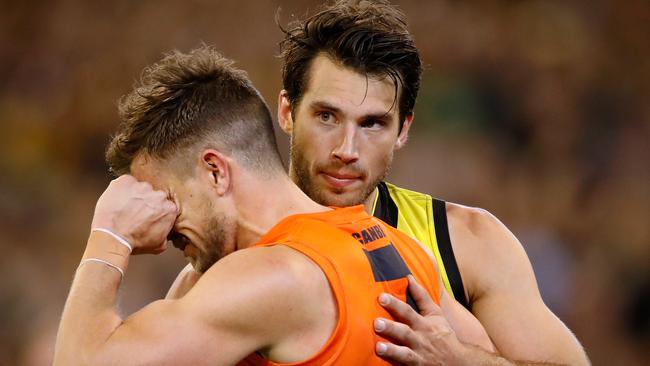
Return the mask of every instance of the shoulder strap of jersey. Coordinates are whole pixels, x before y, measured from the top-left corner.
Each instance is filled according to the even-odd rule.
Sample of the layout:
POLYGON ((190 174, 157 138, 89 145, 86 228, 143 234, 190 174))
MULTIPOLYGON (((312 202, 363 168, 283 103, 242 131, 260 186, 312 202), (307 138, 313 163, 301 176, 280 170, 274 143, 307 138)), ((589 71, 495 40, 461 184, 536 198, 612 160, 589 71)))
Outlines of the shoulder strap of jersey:
POLYGON ((463 282, 457 264, 451 243, 447 218, 446 207, 446 202, 438 199, 433 198, 432 203, 433 219, 435 227, 436 238, 440 254, 442 258, 455 299, 466 308, 471 309, 466 298, 463 282))
POLYGON ((378 191, 373 214, 376 217, 380 219, 394 228, 397 228, 398 222, 398 208, 395 202, 391 197, 385 182, 380 182, 377 187, 378 191))
MULTIPOLYGON (((446 202, 434 198, 432 201, 432 216, 436 239, 442 262, 452 291, 455 299, 469 310, 470 308, 468 301, 465 295, 464 287, 451 244, 447 219, 446 208, 446 202)), ((398 222, 399 208, 391 196, 388 188, 385 182, 380 182, 377 187, 378 191, 373 214, 377 217, 391 226, 398 229, 398 222)))

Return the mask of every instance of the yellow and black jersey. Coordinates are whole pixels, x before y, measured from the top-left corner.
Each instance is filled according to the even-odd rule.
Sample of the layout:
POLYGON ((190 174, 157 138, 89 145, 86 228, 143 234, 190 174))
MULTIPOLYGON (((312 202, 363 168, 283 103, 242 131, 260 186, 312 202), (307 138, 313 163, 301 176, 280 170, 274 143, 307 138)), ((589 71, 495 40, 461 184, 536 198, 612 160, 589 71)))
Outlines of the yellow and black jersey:
POLYGON ((429 195, 404 189, 382 181, 378 186, 373 209, 373 215, 387 223, 421 242, 435 257, 443 283, 448 292, 460 303, 467 308, 469 307, 465 294, 464 287, 451 245, 446 212, 446 202, 433 198, 429 195))

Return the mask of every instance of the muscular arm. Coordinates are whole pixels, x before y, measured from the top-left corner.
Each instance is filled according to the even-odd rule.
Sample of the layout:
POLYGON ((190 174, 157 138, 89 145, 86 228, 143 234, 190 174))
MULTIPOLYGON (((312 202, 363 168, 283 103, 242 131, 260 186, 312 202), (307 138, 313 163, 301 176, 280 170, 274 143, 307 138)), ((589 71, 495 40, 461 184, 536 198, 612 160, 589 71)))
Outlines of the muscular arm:
MULTIPOLYGON (((331 295, 324 274, 312 263, 290 249, 281 247, 245 249, 226 256, 211 267, 181 299, 154 302, 126 319, 121 318, 116 309, 121 275, 116 267, 126 271, 130 256, 129 249, 107 233, 94 231, 89 238, 83 259, 95 258, 100 261, 82 262, 76 273, 63 313, 56 341, 54 365, 124 365, 141 364, 174 365, 180 364, 211 365, 234 364, 254 351, 264 352, 282 361, 296 361, 290 357, 307 357, 288 347, 301 339, 301 351, 310 352, 324 343, 329 334, 323 324, 331 326, 322 320, 322 306, 331 295)), ((107 228, 132 243, 134 253, 159 253, 165 249, 165 240, 176 217, 176 206, 169 202, 164 192, 154 191, 149 184, 138 182, 131 176, 122 176, 112 182, 97 203, 92 228, 107 228)), ((333 315, 329 321, 336 322, 333 315)))
POLYGON ((409 278, 409 288, 420 310, 420 314, 416 313, 410 305, 387 294, 380 296, 379 302, 396 320, 379 319, 375 320, 375 331, 390 342, 377 342, 376 351, 380 357, 392 362, 411 366, 444 365, 468 366, 481 365, 500 366, 523 365, 543 365, 538 363, 520 362, 509 361, 495 353, 495 349, 480 323, 458 303, 443 292, 440 305, 436 305, 424 288, 418 285, 413 278, 409 278))
POLYGON ((508 359, 550 364, 589 365, 586 354, 573 334, 546 306, 541 298, 533 271, 525 251, 514 235, 498 220, 487 211, 449 204, 447 210, 451 238, 462 275, 469 295, 473 313, 485 328, 502 356, 508 359))
MULTIPOLYGON (((116 310, 117 294, 120 278, 119 273, 110 267, 100 264, 89 263, 80 267, 76 275, 65 307, 57 340, 54 365, 114 365, 145 364, 168 365, 188 364, 197 365, 233 365, 258 349, 271 349, 292 334, 291 329, 299 323, 301 328, 310 322, 292 302, 293 312, 280 312, 271 314, 271 309, 288 308, 287 302, 295 300, 283 292, 287 287, 292 295, 296 289, 291 284, 296 282, 288 278, 285 271, 277 267, 278 260, 268 260, 269 256, 260 254, 259 248, 235 253, 221 260, 208 271, 184 297, 178 300, 155 301, 123 321, 116 310)), ((100 250, 112 251, 111 239, 92 235, 88 243, 95 256, 101 256, 100 250)), ((126 258, 119 265, 126 267, 128 263, 126 258)))
POLYGON ((496 218, 484 211, 450 204, 448 211, 451 232, 455 252, 472 305, 472 311, 485 329, 477 327, 476 320, 454 300, 442 294, 440 307, 436 306, 427 293, 415 284, 412 292, 422 313, 418 315, 405 303, 393 298, 382 304, 399 322, 385 321, 384 329, 376 329, 378 333, 393 341, 377 347, 378 353, 385 359, 407 365, 435 365, 442 364, 465 365, 589 365, 588 358, 577 340, 564 324, 547 308, 541 299, 529 261, 520 243, 496 218), (484 330, 488 333, 499 353, 493 353, 490 344, 484 344, 484 330))

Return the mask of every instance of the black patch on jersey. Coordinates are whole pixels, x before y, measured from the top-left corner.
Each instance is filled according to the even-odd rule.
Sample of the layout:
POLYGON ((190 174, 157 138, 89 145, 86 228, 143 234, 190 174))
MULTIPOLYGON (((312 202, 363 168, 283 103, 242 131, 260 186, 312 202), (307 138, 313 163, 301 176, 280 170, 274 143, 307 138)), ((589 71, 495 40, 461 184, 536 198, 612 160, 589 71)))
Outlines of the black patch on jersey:
POLYGON ((373 272, 374 277, 376 282, 383 282, 403 278, 411 273, 405 262, 401 257, 392 243, 388 245, 371 251, 363 249, 370 262, 373 272))
MULTIPOLYGON (((380 282, 390 281, 407 277, 411 272, 406 264, 392 243, 389 243, 388 245, 371 251, 364 249, 364 251, 370 263, 373 273, 375 281, 380 282)), ((409 289, 406 290, 406 301, 413 309, 419 313, 419 309, 412 296, 409 289)))

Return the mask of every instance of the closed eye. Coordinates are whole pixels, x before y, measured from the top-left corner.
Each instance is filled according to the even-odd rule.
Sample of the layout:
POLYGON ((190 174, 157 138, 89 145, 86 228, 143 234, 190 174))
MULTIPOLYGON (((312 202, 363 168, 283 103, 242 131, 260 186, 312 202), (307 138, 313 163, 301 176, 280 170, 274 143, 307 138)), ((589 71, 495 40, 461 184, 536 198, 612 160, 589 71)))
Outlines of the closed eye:
POLYGON ((184 249, 190 242, 190 240, 184 235, 180 233, 173 231, 168 235, 168 240, 172 241, 173 246, 181 250, 185 250, 184 249))

